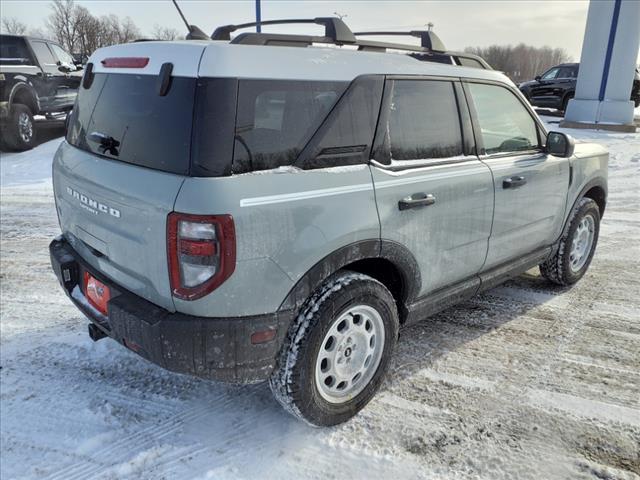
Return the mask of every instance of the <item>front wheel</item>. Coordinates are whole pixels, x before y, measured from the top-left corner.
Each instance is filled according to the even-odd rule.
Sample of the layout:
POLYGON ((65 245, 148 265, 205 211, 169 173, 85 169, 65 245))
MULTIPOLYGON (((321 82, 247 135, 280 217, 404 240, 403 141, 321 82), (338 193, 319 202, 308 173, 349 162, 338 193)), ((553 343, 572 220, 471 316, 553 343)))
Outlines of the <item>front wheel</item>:
POLYGON ((599 233, 600 219, 600 209, 594 200, 585 197, 580 200, 574 209, 559 243, 555 254, 539 266, 542 275, 554 283, 565 286, 574 284, 585 274, 590 264, 596 248, 599 233))
POLYGON ((331 426, 347 421, 355 415, 372 399, 383 380, 398 336, 399 321, 395 300, 383 284, 368 276, 353 272, 345 271, 337 274, 324 283, 306 303, 291 327, 279 358, 277 367, 270 379, 270 385, 275 397, 286 410, 314 426, 331 426))

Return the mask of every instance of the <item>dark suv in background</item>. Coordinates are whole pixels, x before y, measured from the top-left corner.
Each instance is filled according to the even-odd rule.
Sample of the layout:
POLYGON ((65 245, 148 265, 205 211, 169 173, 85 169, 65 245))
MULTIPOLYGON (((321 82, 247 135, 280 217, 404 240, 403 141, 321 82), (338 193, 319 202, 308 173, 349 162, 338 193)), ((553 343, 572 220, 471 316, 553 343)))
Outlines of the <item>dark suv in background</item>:
POLYGON ((43 115, 49 118, 70 111, 73 107, 82 76, 82 66, 76 65, 75 59, 59 45, 52 41, 22 36, 0 35, 0 125, 3 143, 8 147, 15 150, 28 150, 35 145, 34 115, 43 115))
MULTIPOLYGON (((558 109, 565 112, 569 100, 574 97, 576 86, 579 67, 579 63, 565 63, 551 68, 541 75, 536 76, 534 80, 521 83, 519 87, 521 91, 533 106, 558 109)), ((640 106, 640 75, 637 68, 636 70, 630 99, 634 102, 636 107, 640 106)))

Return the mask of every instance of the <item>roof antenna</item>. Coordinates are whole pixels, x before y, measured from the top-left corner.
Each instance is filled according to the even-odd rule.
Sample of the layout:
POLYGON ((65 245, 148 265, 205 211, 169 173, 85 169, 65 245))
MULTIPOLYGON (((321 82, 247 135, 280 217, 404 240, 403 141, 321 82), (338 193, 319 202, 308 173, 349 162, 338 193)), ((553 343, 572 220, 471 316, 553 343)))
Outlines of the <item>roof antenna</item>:
POLYGON ((197 26, 189 24, 186 18, 178 5, 176 0, 172 0, 181 17, 187 28, 189 33, 185 37, 186 40, 210 40, 210 37, 199 28, 197 26))

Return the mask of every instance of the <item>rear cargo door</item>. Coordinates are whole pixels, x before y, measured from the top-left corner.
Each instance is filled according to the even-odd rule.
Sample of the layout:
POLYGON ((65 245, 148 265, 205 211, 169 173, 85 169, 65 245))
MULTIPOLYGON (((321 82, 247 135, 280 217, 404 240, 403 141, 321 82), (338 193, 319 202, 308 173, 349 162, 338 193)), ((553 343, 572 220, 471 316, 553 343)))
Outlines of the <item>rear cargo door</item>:
POLYGON ((184 179, 189 173, 194 100, 196 85, 197 67, 204 45, 150 43, 121 46, 99 50, 90 60, 94 67, 92 79, 81 86, 71 119, 67 138, 55 156, 53 177, 56 202, 62 231, 82 257, 92 266, 124 288, 170 311, 174 310, 169 281, 166 239, 167 220, 184 179), (159 92, 159 75, 162 65, 172 63, 170 87, 162 96, 159 92))

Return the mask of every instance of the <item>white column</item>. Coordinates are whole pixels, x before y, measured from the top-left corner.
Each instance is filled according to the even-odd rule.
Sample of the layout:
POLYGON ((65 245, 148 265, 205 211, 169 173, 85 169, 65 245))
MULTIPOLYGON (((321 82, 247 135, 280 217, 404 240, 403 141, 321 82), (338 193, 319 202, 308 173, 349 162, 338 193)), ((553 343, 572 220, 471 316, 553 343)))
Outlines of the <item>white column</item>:
POLYGON ((640 43, 640 0, 591 0, 589 7, 576 90, 574 99, 570 100, 562 126, 580 126, 588 127, 613 128, 633 125, 634 105, 629 99, 633 82, 640 43))

